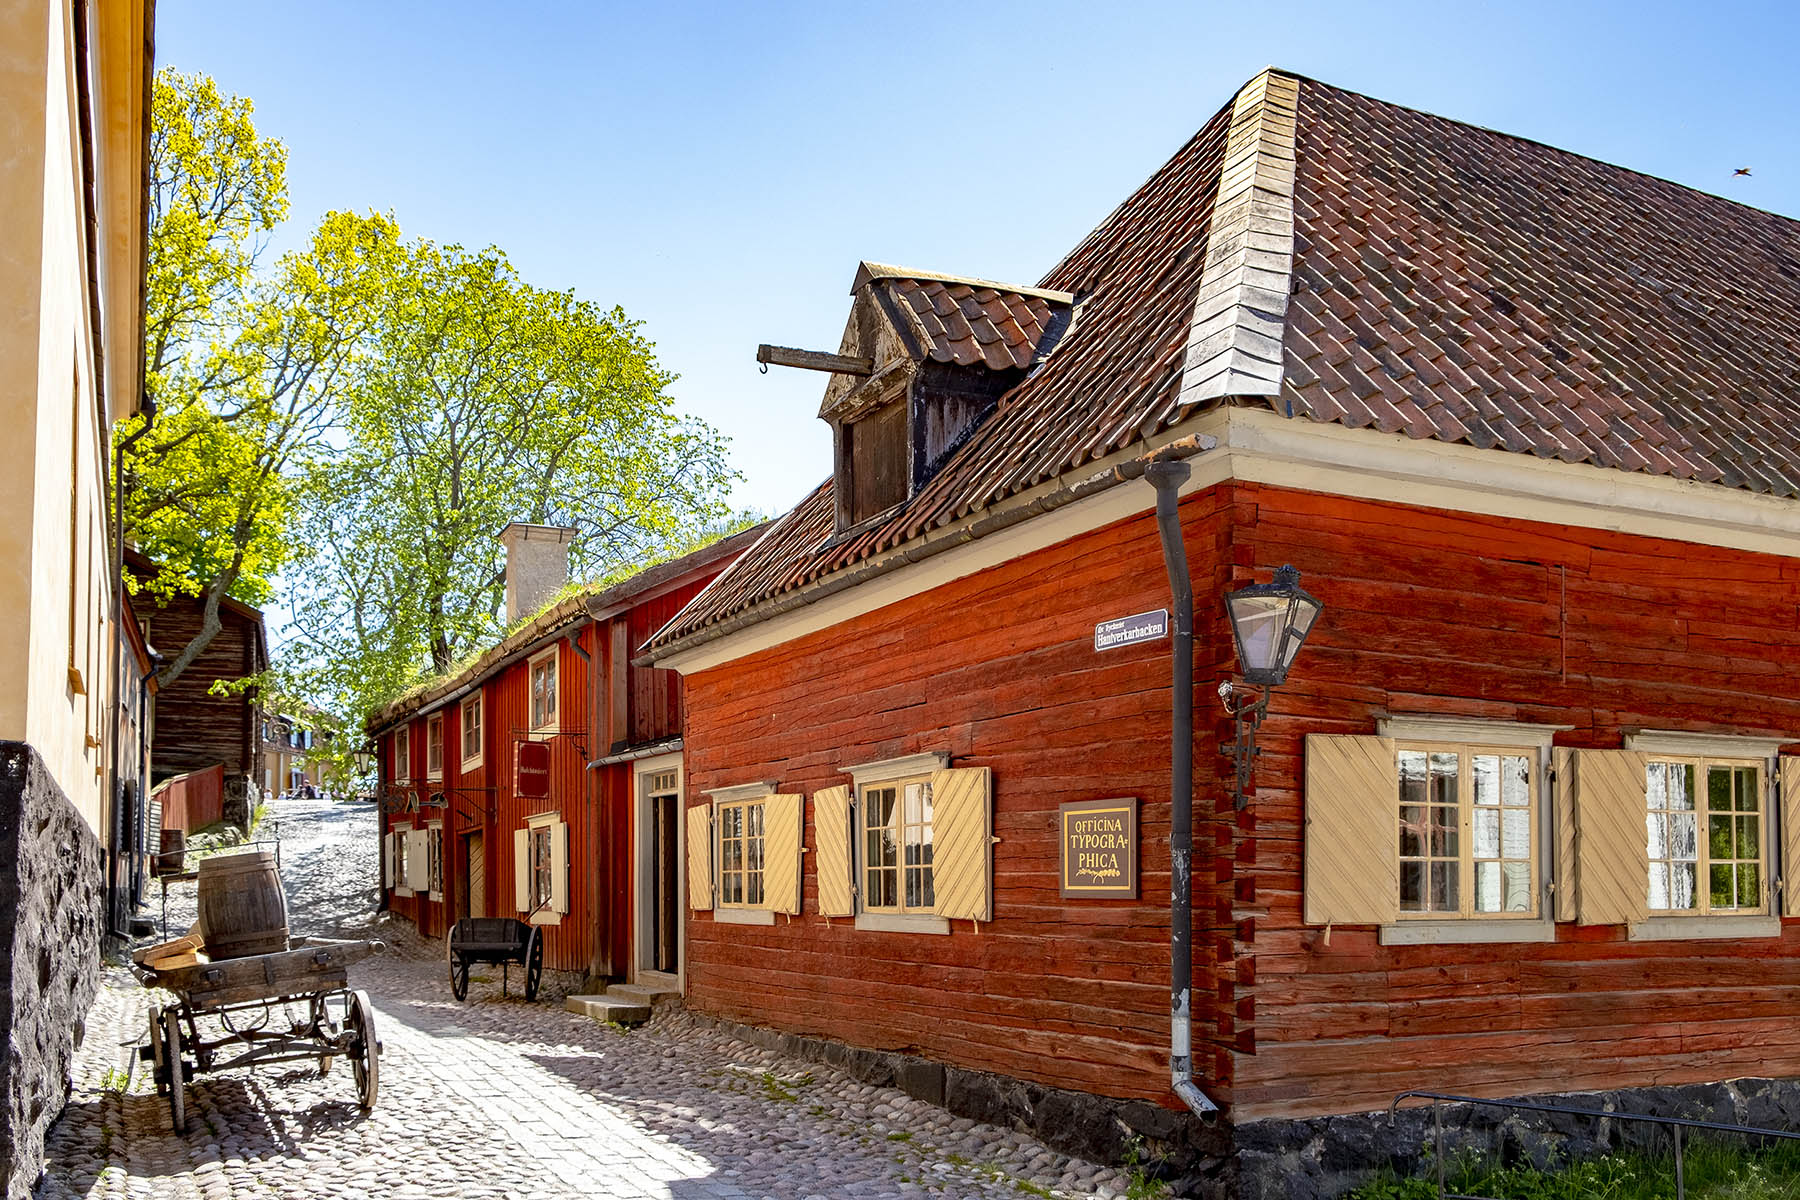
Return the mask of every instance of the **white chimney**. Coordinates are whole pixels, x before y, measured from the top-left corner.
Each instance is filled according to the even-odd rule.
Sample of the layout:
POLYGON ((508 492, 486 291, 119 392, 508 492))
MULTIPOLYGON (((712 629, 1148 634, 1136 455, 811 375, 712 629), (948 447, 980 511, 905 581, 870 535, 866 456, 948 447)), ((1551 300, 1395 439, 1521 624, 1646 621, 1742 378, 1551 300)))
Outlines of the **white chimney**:
POLYGON ((538 609, 568 581, 568 547, 575 534, 575 529, 513 522, 501 533, 505 552, 506 620, 509 627, 538 609))

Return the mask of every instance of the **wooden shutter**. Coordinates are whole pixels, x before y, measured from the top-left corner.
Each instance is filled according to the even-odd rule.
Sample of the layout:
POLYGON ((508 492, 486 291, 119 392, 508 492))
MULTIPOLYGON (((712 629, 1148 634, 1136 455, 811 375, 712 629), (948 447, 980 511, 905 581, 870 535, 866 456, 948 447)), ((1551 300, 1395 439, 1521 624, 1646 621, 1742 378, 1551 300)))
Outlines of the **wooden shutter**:
POLYGON ((712 808, 709 803, 687 808, 686 827, 689 907, 696 911, 707 911, 713 908, 714 899, 712 829, 712 808))
POLYGON ((429 892, 429 838, 426 830, 415 830, 407 833, 407 887, 416 893, 429 892))
POLYGON ((396 834, 391 831, 382 834, 383 868, 383 888, 390 891, 395 887, 396 851, 396 834))
POLYGON ((1399 897, 1397 764, 1393 739, 1374 735, 1307 735, 1303 879, 1304 922, 1315 925, 1337 924, 1354 925, 1385 924, 1397 921, 1399 897))
POLYGON ((1800 916, 1800 756, 1781 756, 1778 760, 1779 794, 1779 826, 1781 838, 1781 866, 1783 891, 1782 912, 1788 916, 1800 916))
POLYGON ((568 848, 568 826, 566 822, 558 822, 550 825, 551 859, 551 879, 550 910, 559 914, 565 914, 569 911, 568 904, 569 853, 568 848))
POLYGON ((1553 919, 1557 921, 1575 921, 1577 916, 1577 869, 1574 809, 1575 777, 1574 750, 1556 747, 1551 754, 1554 767, 1554 882, 1553 919))
POLYGON ((849 802, 851 789, 847 786, 836 786, 815 792, 812 798, 814 831, 816 845, 815 864, 819 913, 828 917, 850 916, 854 913, 849 802))
POLYGON ((764 906, 781 913, 799 914, 802 904, 802 861, 804 796, 799 794, 771 794, 764 801, 764 827, 763 868, 764 906))
POLYGON ((1643 920, 1648 916, 1647 755, 1639 751, 1583 749, 1569 755, 1573 767, 1570 793, 1574 818, 1576 910, 1578 924, 1627 924, 1643 920))
POLYGON ((992 920, 992 815, 990 771, 989 767, 937 770, 931 776, 934 912, 940 917, 981 921, 992 920))
POLYGON ((526 829, 514 830, 513 840, 514 845, 515 910, 521 913, 529 913, 531 909, 530 892, 530 831, 526 829))

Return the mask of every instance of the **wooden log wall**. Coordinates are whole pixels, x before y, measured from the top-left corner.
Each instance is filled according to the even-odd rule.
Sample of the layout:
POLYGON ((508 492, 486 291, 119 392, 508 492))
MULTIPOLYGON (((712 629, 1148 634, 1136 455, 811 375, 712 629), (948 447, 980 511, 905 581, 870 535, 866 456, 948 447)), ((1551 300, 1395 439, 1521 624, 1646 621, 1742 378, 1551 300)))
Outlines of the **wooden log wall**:
POLYGON ((1789 685, 1800 663, 1800 561, 1620 534, 1238 485, 1232 500, 1236 581, 1291 561, 1326 609, 1266 726, 1252 847, 1240 887, 1254 890, 1254 965, 1252 1025, 1235 1067, 1236 1119, 1377 1109, 1409 1086, 1493 1096, 1722 1080, 1745 1075, 1799 1076, 1800 922, 1785 921, 1780 938, 1630 942, 1623 927, 1558 926, 1555 944, 1379 947, 1375 929, 1308 929, 1300 923, 1302 737, 1310 732, 1369 733, 1383 713, 1437 713, 1574 726, 1558 745, 1617 748, 1631 728, 1800 734, 1800 693, 1789 685))
MULTIPOLYGON (((210 690, 215 681, 235 681, 257 673, 266 665, 260 654, 262 634, 258 623, 234 608, 221 606, 221 631, 180 677, 157 692, 151 761, 155 781, 222 763, 228 775, 248 775, 261 786, 261 766, 257 749, 260 742, 260 710, 251 694, 214 695, 210 690)), ((197 602, 182 597, 162 607, 143 606, 149 614, 151 644, 172 657, 201 630, 202 616, 197 602)))
MULTIPOLYGON (((960 921, 948 936, 864 931, 817 916, 816 843, 808 805, 803 914, 766 927, 716 923, 708 912, 688 916, 688 1002, 697 1009, 753 1023, 1114 1096, 1168 1102, 1169 981, 1168 976, 1169 642, 1095 652, 1095 623, 1169 605, 1169 592, 1153 517, 1146 515, 686 679, 688 796, 746 781, 775 780, 780 791, 808 793, 849 782, 848 765, 920 752, 948 751, 955 765, 993 768, 995 919, 976 930, 960 921), (1060 802, 1123 796, 1140 797, 1141 873, 1139 901, 1066 901, 1059 895, 1056 820, 1060 802)), ((1237 946, 1230 856, 1237 853, 1237 823, 1207 804, 1196 819, 1196 1056, 1207 1088, 1225 1093, 1237 1030, 1230 979, 1237 946)), ((1222 583, 1227 535, 1219 498, 1208 494, 1184 506, 1188 546, 1203 607, 1222 583)), ((1217 792, 1210 730, 1203 728, 1196 753, 1197 794, 1217 792)))

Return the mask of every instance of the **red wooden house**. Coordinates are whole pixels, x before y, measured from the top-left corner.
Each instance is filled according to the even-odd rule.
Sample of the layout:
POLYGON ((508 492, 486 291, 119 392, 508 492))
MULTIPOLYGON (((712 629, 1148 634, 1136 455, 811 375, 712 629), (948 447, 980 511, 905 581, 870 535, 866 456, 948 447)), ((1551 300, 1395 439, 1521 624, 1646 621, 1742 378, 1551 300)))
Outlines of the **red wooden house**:
MULTIPOLYGON (((673 991, 681 977, 679 799, 682 795, 680 678, 673 672, 631 665, 630 649, 668 620, 757 535, 750 529, 606 587, 580 591, 545 609, 461 671, 431 681, 369 718, 383 801, 383 882, 388 905, 430 938, 443 938, 459 916, 514 916, 543 928, 546 969, 584 972, 598 980, 651 978, 673 991), (548 784, 520 787, 521 746, 547 746, 548 784)), ((561 588, 567 569, 567 531, 515 524, 508 532, 509 618, 516 624, 561 588)))
POLYGON ((876 1055, 836 1055, 962 1112, 1019 1123, 1086 1153, 1120 1154, 1134 1129, 1211 1194, 1326 1195, 1418 1129, 1374 1114, 1412 1087, 1493 1098, 1600 1090, 1724 1119, 1800 1111, 1800 1084, 1700 1086, 1736 1077, 1800 1077, 1800 861, 1797 670, 1800 657, 1800 223, 1592 160, 1271 71, 1256 79, 1034 288, 863 264, 838 356, 784 356, 833 369, 822 409, 838 448, 833 474, 649 642, 647 660, 684 674, 691 863, 687 1004, 702 1012, 876 1055), (1193 809, 1193 976, 1171 996, 1171 642, 1107 643, 1098 625, 1171 606, 1148 463, 1187 463, 1178 514, 1197 606, 1193 809), (1217 751, 1228 731, 1212 691, 1237 670, 1220 596, 1290 562, 1325 610, 1262 729, 1253 798, 1238 811, 1217 751), (1083 891, 1065 804, 1106 802, 1137 820, 1123 896, 1083 891), (1186 1107, 1170 1087, 1187 999, 1197 1095, 1186 1107))

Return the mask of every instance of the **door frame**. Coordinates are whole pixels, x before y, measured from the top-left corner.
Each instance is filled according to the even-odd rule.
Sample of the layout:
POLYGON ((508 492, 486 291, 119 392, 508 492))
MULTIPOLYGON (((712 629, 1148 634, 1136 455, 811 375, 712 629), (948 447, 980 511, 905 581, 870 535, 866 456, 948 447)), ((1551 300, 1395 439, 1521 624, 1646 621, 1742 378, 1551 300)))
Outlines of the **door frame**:
MULTIPOLYGON (((651 926, 654 910, 651 893, 655 885, 655 848, 651 834, 654 819, 647 784, 651 776, 673 769, 676 773, 676 792, 678 813, 686 801, 684 755, 680 751, 632 761, 632 833, 631 946, 628 978, 634 981, 652 968, 645 963, 654 953, 655 930, 651 926)), ((684 996, 686 988, 686 871, 685 820, 675 821, 676 857, 675 873, 677 982, 684 996)))

